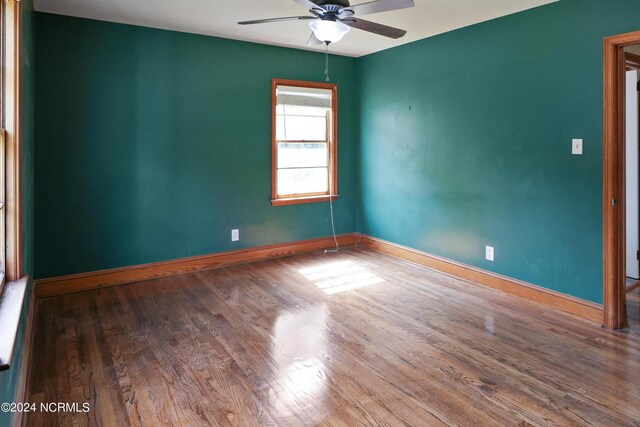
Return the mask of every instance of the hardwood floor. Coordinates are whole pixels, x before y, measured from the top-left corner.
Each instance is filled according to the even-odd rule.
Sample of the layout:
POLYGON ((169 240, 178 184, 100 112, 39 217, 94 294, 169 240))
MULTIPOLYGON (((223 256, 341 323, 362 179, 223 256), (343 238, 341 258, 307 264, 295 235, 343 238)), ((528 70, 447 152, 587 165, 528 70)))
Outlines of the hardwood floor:
POLYGON ((351 426, 370 425, 591 425, 610 426, 640 425, 640 335, 635 327, 623 332, 612 332, 525 301, 361 248, 346 248, 336 255, 315 253, 40 300, 38 306, 30 382, 31 402, 89 402, 90 412, 31 413, 27 425, 149 425, 273 425, 282 426, 319 425, 351 426))
POLYGON ((627 300, 627 313, 629 324, 629 329, 634 333, 640 334, 640 288, 636 287, 635 289, 631 291, 626 294, 627 300))

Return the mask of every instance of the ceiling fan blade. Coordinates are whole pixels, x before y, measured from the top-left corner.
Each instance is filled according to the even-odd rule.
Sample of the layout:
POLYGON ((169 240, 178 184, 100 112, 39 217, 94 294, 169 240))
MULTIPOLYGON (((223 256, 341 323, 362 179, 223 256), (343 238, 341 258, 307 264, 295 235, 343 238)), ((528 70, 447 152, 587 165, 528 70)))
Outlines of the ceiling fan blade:
POLYGON ((296 20, 307 20, 318 19, 314 16, 294 16, 292 17, 285 17, 265 19, 245 21, 238 22, 239 25, 248 25, 265 23, 285 21, 296 20))
POLYGON ((323 10, 325 9, 321 6, 320 6, 309 0, 292 0, 294 1, 302 6, 303 6, 309 10, 317 9, 318 10, 323 10))
POLYGON ((408 31, 396 28, 373 22, 365 20, 358 18, 348 18, 346 19, 340 19, 340 21, 347 25, 351 27, 391 38, 396 39, 403 37, 408 31))
POLYGON ((315 36, 315 33, 312 32, 307 42, 307 46, 312 46, 324 44, 324 43, 315 36))
POLYGON ((375 0, 373 1, 352 6, 347 9, 353 10, 354 14, 359 16, 367 14, 371 14, 407 8, 414 7, 415 5, 413 0, 375 0))

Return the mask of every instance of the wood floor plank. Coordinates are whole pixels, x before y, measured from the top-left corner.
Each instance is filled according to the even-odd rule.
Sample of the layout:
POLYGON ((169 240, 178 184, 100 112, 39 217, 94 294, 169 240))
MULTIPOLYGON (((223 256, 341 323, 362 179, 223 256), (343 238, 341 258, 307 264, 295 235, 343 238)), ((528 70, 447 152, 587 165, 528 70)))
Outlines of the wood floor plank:
POLYGON ((58 411, 29 413, 26 425, 155 426, 291 426, 542 425, 640 425, 640 288, 628 293, 629 330, 612 332, 570 316, 399 259, 360 248, 348 248, 336 254, 313 253, 38 300, 34 347, 47 350, 33 353, 29 381, 31 402, 89 403, 90 412, 58 411))
MULTIPOLYGON (((415 326, 397 320, 402 316, 402 307, 398 311, 385 313, 388 330, 383 332, 382 336, 370 335, 371 341, 378 343, 382 342, 386 343, 379 350, 386 350, 385 359, 392 362, 392 366, 386 369, 392 369, 394 365, 401 365, 410 363, 412 369, 428 370, 429 366, 421 366, 425 363, 443 372, 451 380, 443 386, 451 390, 459 382, 465 386, 467 392, 478 391, 478 397, 483 397, 492 400, 494 404, 490 407, 484 406, 478 408, 478 412, 475 416, 476 421, 481 421, 486 424, 493 420, 505 424, 508 420, 500 420, 500 413, 491 413, 492 406, 499 406, 499 396, 485 393, 488 389, 486 382, 492 382, 482 377, 481 371, 473 372, 477 370, 475 365, 479 361, 466 359, 462 351, 468 352, 468 348, 461 351, 451 351, 447 348, 439 349, 439 354, 420 354, 415 346, 411 347, 415 341, 423 339, 431 344, 430 348, 439 348, 434 346, 436 338, 443 345, 446 335, 437 338, 438 332, 430 329, 430 325, 418 325, 429 331, 428 336, 422 337, 409 331, 416 330, 415 326), (396 319, 390 325, 387 319, 396 319), (410 355, 411 359, 407 359, 406 355, 410 355), (401 358, 401 353, 406 356, 401 358), (487 418, 483 422, 483 416, 487 418)), ((503 412, 525 412, 517 407, 503 408, 503 412)), ((373 310, 369 313, 384 312, 387 306, 380 306, 378 310, 373 310)), ((473 415, 472 410, 468 409, 459 412, 473 415)), ((380 319, 367 319, 372 323, 379 323, 380 319)), ((368 353, 373 353, 376 349, 369 349, 368 353)), ((362 311, 367 311, 365 306, 362 311)), ((517 393, 517 389, 512 390, 517 393)), ((485 371, 491 368, 487 367, 485 371)))

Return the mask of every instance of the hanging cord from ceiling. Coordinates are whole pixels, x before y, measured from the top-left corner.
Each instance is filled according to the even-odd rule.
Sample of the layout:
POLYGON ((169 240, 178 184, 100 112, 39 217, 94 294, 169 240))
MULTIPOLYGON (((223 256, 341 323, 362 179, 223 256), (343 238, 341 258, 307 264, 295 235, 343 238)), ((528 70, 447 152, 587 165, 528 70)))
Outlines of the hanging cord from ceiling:
MULTIPOLYGON (((333 182, 332 184, 333 175, 332 171, 328 169, 329 196, 330 214, 332 233, 335 245, 335 249, 328 249, 323 252, 326 254, 331 253, 335 253, 339 252, 339 247, 336 235, 335 226, 333 204, 333 182)), ((328 50, 330 42, 326 41, 325 44, 325 78, 326 82, 330 82, 329 67, 329 57, 328 50)), ((333 167, 337 167, 337 165, 332 165, 333 167)))
MULTIPOLYGON (((336 253, 339 251, 339 247, 336 235, 334 218, 333 203, 333 195, 332 174, 330 170, 328 170, 329 197, 330 211, 330 217, 331 221, 332 233, 335 245, 335 249, 328 249, 324 251, 325 254, 332 253, 336 253)), ((283 94, 283 101, 282 105, 283 111, 283 121, 284 141, 287 142, 286 111, 286 96, 287 95, 283 94)), ((328 71, 327 73, 327 80, 328 78, 328 71)), ((338 167, 335 164, 334 167, 338 167)))
MULTIPOLYGON (((336 253, 340 250, 338 243, 336 235, 334 219, 333 201, 333 197, 332 174, 330 170, 328 171, 329 177, 329 196, 330 214, 332 230, 333 237, 335 245, 335 249, 328 249, 324 251, 325 254, 332 253, 336 253)), ((334 167, 338 167, 335 164, 334 167)))
MULTIPOLYGON (((328 168, 329 199, 330 213, 332 232, 335 245, 335 249, 328 249, 324 251, 325 254, 332 253, 336 253, 340 250, 338 243, 336 235, 335 226, 333 204, 333 200, 334 196, 333 191, 333 174, 331 169, 333 168, 337 168, 338 164, 332 164, 332 168, 331 168, 328 168)), ((327 81, 329 81, 328 70, 328 52, 327 55, 327 81)), ((328 49, 328 43, 327 46, 328 49)))
POLYGON ((329 55, 328 50, 330 42, 326 41, 328 42, 325 42, 325 72, 324 70, 325 77, 325 81, 328 82, 330 81, 329 70, 329 55))

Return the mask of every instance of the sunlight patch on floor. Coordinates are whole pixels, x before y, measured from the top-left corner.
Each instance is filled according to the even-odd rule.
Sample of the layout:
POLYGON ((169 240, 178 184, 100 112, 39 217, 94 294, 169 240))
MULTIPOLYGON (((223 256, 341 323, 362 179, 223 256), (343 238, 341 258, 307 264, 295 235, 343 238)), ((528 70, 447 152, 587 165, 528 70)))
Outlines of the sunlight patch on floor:
POLYGON ((315 267, 299 270, 300 273, 329 295, 356 289, 383 282, 384 280, 369 271, 365 268, 351 261, 340 261, 324 263, 315 267))
MULTIPOLYGON (((327 322, 330 316, 324 303, 316 306, 312 306, 280 313, 274 324, 271 343, 271 357, 274 362, 275 377, 270 382, 268 400, 278 414, 285 419, 296 417, 296 410, 304 410, 316 404, 320 404, 327 399, 326 393, 330 388, 328 372, 328 368, 325 364, 326 355, 330 353, 327 322)), ((317 425, 322 423, 323 415, 311 412, 304 415, 310 424, 317 425)))

